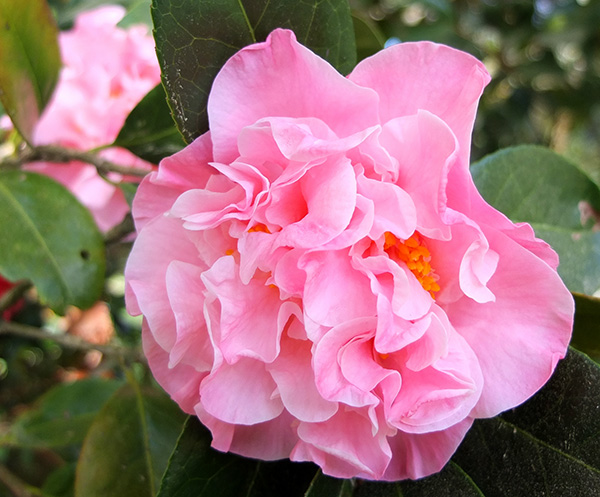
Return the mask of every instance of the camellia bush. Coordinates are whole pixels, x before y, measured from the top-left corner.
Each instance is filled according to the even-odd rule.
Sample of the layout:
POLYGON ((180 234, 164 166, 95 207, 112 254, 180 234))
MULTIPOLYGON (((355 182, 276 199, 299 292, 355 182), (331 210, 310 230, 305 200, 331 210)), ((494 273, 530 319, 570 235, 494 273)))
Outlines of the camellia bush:
MULTIPOLYGON (((506 17, 506 24, 529 26, 512 52, 499 43, 510 38, 482 9, 467 2, 405 2, 176 0, 121 1, 115 6, 92 0, 0 0, 0 97, 4 110, 0 156, 0 400, 0 489, 18 497, 367 496, 590 496, 600 494, 600 299, 600 186, 592 155, 575 152, 595 110, 554 104, 535 77, 515 79, 523 46, 550 47, 565 56, 565 47, 541 36, 561 31, 560 16, 583 19, 600 11, 586 1, 557 8, 536 1, 529 16, 506 17), (527 91, 531 107, 516 115, 510 85, 516 91, 527 91)), ((591 53, 589 65, 563 74, 568 95, 600 86, 600 60, 591 53)), ((506 13, 527 11, 508 1, 506 13)))

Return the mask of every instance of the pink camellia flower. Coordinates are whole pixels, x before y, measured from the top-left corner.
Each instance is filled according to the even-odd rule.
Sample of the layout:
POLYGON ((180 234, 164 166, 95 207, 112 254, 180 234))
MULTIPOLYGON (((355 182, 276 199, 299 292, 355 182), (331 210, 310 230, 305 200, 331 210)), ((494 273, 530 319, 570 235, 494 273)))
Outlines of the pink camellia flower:
MULTIPOLYGON (((87 150, 107 145, 114 141, 130 112, 146 93, 160 82, 160 71, 154 49, 154 42, 145 26, 134 26, 126 30, 116 27, 126 10, 119 6, 107 6, 78 15, 73 29, 60 34, 59 38, 62 60, 64 65, 52 100, 46 109, 34 132, 34 141, 36 145, 52 144, 82 150, 87 150)), ((120 222, 129 208, 121 190, 102 179, 93 166, 73 161, 69 166, 47 163, 37 163, 28 168, 52 177, 68 187, 92 213, 100 229, 104 231, 120 222)), ((151 167, 125 149, 112 148, 101 152, 103 157, 121 165, 137 167, 151 167)))
POLYGON ((478 98, 490 78, 480 61, 449 47, 426 42, 397 44, 361 62, 347 78, 298 42, 290 31, 275 30, 265 42, 245 47, 227 62, 214 81, 208 104, 210 131, 163 163, 141 183, 133 208, 139 233, 126 268, 128 310, 144 316, 143 345, 155 377, 187 413, 195 413, 213 434, 213 448, 267 460, 288 457, 296 461, 314 461, 330 476, 391 480, 422 477, 442 469, 476 418, 490 417, 525 401, 547 381, 569 343, 574 310, 572 298, 556 273, 557 255, 524 224, 514 224, 482 200, 468 171, 470 139, 478 98))

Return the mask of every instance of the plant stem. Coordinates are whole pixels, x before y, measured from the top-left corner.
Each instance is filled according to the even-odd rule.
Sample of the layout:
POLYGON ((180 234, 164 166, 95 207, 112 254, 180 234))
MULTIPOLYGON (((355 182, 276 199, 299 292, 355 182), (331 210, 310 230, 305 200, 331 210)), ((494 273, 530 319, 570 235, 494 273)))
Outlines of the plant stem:
POLYGON ((126 347, 110 344, 101 345, 92 343, 73 335, 54 333, 44 329, 18 323, 1 321, 0 324, 0 335, 7 334, 35 340, 51 340, 63 347, 85 351, 96 350, 107 356, 116 356, 130 361, 145 362, 145 358, 141 350, 136 348, 126 347))
POLYGON ((6 157, 0 163, 0 168, 13 169, 18 169, 24 164, 32 162, 41 161, 56 163, 68 163, 72 161, 78 161, 93 165, 101 176, 105 177, 111 172, 117 173, 130 176, 145 177, 150 171, 146 169, 120 165, 104 159, 94 153, 54 146, 45 146, 27 147, 16 157, 6 157))
POLYGON ((6 466, 0 464, 0 481, 17 497, 34 497, 35 494, 29 490, 29 486, 18 477, 11 472, 6 466))

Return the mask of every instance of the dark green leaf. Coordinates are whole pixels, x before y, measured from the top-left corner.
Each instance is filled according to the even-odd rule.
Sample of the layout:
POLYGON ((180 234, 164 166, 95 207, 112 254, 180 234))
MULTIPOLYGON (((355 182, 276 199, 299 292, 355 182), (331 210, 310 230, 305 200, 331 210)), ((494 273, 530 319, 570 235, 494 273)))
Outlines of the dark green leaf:
POLYGON ((59 384, 43 395, 32 409, 26 411, 16 419, 0 442, 23 447, 39 448, 58 447, 82 443, 85 436, 96 414, 112 394, 121 386, 121 382, 91 378, 71 383, 59 384))
POLYGON ((161 159, 182 149, 185 145, 176 127, 166 100, 166 96, 163 87, 159 84, 142 99, 129 115, 124 125, 116 139, 114 145, 126 148, 136 155, 156 165, 161 159))
POLYGON ((163 80, 175 120, 183 136, 188 143, 208 129, 206 108, 208 96, 214 78, 227 59, 244 46, 264 40, 273 29, 280 27, 292 29, 296 34, 298 41, 326 59, 344 74, 350 72, 355 62, 355 47, 352 21, 347 0, 316 0, 310 1, 282 0, 274 3, 269 0, 183 0, 176 2, 168 0, 153 0, 152 9, 158 58, 162 69, 163 80))
POLYGON ((472 479, 486 497, 522 496, 539 497, 588 497, 600 493, 600 417, 598 413, 600 405, 600 367, 580 352, 570 348, 567 358, 560 362, 554 375, 547 384, 538 394, 521 406, 492 419, 476 421, 453 459, 472 479))
POLYGON ((464 497, 483 497, 482 493, 468 475, 463 472, 461 468, 451 462, 439 473, 417 481, 381 482, 358 481, 356 489, 352 497, 453 497, 457 496, 464 497))
POLYGON ((535 228, 536 235, 550 243, 560 256, 559 273, 571 291, 592 294, 600 288, 600 233, 596 230, 600 222, 600 190, 591 180, 566 159, 543 147, 525 145, 499 151, 486 157, 472 166, 471 170, 478 189, 488 202, 516 222, 528 222, 535 228))
POLYGON ((57 28, 49 8, 45 0, 1 0, 0 5, 0 77, 0 99, 7 113, 20 133, 26 140, 31 141, 31 134, 38 119, 51 96, 58 77, 61 62, 57 39, 57 28))
POLYGON ((62 466, 50 474, 44 483, 42 490, 44 497, 74 497, 74 490, 76 466, 76 463, 70 463, 62 466))
POLYGON ((105 266, 104 244, 100 233, 89 211, 64 187, 48 177, 28 172, 11 171, 0 173, 0 230, 6 235, 0 238, 0 273, 10 280, 29 279, 35 284, 41 299, 55 311, 62 314, 66 305, 71 304, 83 308, 89 307, 99 299, 102 289, 105 266))
POLYGON ((335 478, 325 475, 320 471, 318 471, 306 492, 304 497, 353 497, 354 486, 352 480, 347 480, 335 478))
POLYGON ((158 497, 237 497, 241 496, 248 497, 301 497, 308 486, 316 470, 315 466, 311 464, 292 463, 288 461, 262 462, 244 458, 233 454, 218 452, 210 447, 211 437, 207 429, 194 417, 190 417, 184 427, 165 473, 158 497))
POLYGON ((100 412, 92 425, 86 438, 78 464, 75 491, 75 497, 154 497, 167 462, 183 423, 184 415, 172 401, 163 393, 155 389, 141 390, 137 384, 133 383, 123 387, 111 398, 100 412))
POLYGON ((362 60, 376 53, 384 48, 385 38, 376 23, 370 19, 357 13, 353 13, 352 17, 356 42, 357 58, 358 61, 362 60))
POLYGON ((576 310, 574 323, 573 336, 571 344, 576 348, 584 352, 597 361, 600 361, 600 299, 581 294, 574 294, 576 310))

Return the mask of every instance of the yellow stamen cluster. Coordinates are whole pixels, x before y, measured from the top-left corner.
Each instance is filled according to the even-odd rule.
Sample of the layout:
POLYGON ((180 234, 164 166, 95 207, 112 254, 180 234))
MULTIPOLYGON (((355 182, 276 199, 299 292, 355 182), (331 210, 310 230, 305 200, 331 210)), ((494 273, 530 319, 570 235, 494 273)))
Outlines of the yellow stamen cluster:
POLYGON ((402 241, 397 238, 390 232, 385 232, 384 249, 392 259, 404 262, 408 268, 415 276, 425 290, 429 292, 433 299, 436 292, 440 291, 440 287, 437 282, 438 278, 430 264, 431 256, 420 235, 416 232, 406 240, 402 241))
POLYGON ((248 233, 255 232, 263 232, 268 234, 272 233, 270 231, 266 225, 262 223, 259 223, 248 229, 248 233))

